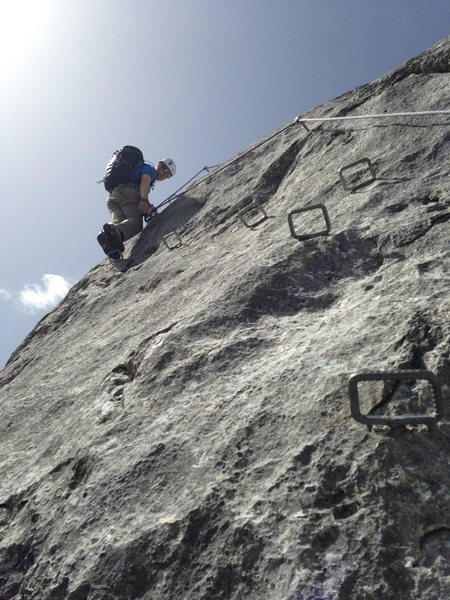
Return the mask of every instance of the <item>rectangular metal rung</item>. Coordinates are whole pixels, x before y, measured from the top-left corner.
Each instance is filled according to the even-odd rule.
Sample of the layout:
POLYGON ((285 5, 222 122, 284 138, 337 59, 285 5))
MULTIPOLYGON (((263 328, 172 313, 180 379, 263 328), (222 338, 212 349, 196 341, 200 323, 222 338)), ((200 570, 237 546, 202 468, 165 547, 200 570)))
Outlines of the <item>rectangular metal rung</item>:
POLYGON ((172 250, 181 246, 182 246, 182 241, 180 236, 178 232, 177 231, 173 231, 163 236, 163 241, 166 246, 169 250, 172 250), (172 245, 170 245, 168 240, 172 237, 176 237, 178 241, 177 242, 176 244, 172 245))
MULTIPOLYGON (((376 180, 376 172, 374 167, 372 163, 369 158, 363 158, 359 160, 347 165, 343 167, 339 170, 339 174, 340 180, 345 190, 349 191, 353 191, 358 189, 371 183, 376 180), (350 170, 359 165, 365 165, 370 173, 370 178, 366 179, 359 183, 352 185, 350 181, 344 176, 344 173, 350 170)), ((365 171, 357 171, 359 174, 365 171)))
POLYGON ((264 208, 255 201, 249 204, 249 205, 242 209, 238 213, 238 217, 247 228, 252 228, 269 218, 264 208), (256 211, 262 213, 262 217, 258 220, 256 222, 250 223, 245 219, 245 215, 253 211, 256 211))
POLYGON ((295 239, 302 241, 314 238, 320 236, 327 235, 331 229, 331 225, 329 217, 328 212, 324 204, 319 203, 315 205, 298 209, 293 210, 288 213, 288 221, 291 234, 295 239), (293 215, 309 211, 318 209, 322 210, 322 211, 326 226, 326 229, 313 233, 300 235, 296 233, 295 228, 293 221, 293 215))
POLYGON ((418 425, 423 424, 431 427, 441 419, 443 414, 443 401, 440 381, 432 372, 425 370, 403 370, 405 371, 381 372, 364 372, 352 376, 349 381, 349 392, 351 411, 353 418, 357 421, 367 426, 370 431, 373 425, 386 425, 392 427, 396 427, 408 425, 418 425), (414 414, 389 416, 379 415, 362 415, 360 408, 358 386, 358 382, 367 381, 406 381, 409 380, 426 380, 430 382, 434 398, 435 408, 435 414, 414 414))

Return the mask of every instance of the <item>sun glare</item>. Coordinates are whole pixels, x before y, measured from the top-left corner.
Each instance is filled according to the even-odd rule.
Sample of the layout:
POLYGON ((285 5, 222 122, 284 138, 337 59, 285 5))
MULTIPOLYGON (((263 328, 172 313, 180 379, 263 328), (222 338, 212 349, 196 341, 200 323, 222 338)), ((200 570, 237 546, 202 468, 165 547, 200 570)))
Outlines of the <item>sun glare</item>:
POLYGON ((47 0, 0 0, 0 76, 3 81, 10 81, 14 76, 24 72, 28 67, 33 65, 33 57, 41 42, 45 40, 45 31, 51 11, 51 2, 47 0))

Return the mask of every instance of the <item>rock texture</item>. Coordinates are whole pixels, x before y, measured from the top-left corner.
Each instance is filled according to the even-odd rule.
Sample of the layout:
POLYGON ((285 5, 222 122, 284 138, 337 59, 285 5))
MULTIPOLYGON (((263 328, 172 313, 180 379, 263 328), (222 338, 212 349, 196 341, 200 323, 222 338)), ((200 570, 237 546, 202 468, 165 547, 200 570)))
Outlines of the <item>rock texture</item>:
MULTIPOLYGON (((203 600, 376 600, 446 599, 450 597, 450 483, 448 410, 433 432, 422 428, 369 430, 351 418, 348 391, 349 375, 367 370, 428 369, 438 375, 448 407, 450 378, 449 219, 450 122, 439 116, 321 123, 308 133, 296 122, 182 194, 127 247, 124 262, 102 262, 77 283, 57 308, 43 319, 13 355, 1 374, 0 595, 3 600, 120 600, 149 599, 203 600), (324 203, 332 222, 330 234, 299 242, 290 235, 287 216, 291 210, 324 203), (366 156, 376 167, 376 180, 349 193, 340 182, 338 169, 366 156), (237 213, 256 199, 269 217, 250 229, 242 223, 237 213), (176 229, 182 241, 173 236, 163 243, 163 237, 176 229)), ((306 116, 332 116, 449 108, 449 38, 382 78, 319 107, 306 116)), ((433 411, 429 395, 387 385, 361 387, 361 406, 366 413, 397 414, 405 410, 433 411)), ((325 228, 320 210, 294 215, 295 230, 302 234, 325 228)), ((258 222, 261 212, 245 217, 258 222)))

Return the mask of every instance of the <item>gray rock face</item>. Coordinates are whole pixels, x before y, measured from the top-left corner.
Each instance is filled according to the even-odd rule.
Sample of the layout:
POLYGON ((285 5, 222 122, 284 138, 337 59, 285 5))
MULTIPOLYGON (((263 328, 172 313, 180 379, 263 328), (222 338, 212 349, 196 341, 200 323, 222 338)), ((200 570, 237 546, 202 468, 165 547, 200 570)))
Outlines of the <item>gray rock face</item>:
MULTIPOLYGON (((448 406, 450 378, 449 219, 450 120, 443 116, 320 123, 308 133, 297 122, 241 156, 179 197, 127 247, 124 261, 113 265, 104 260, 74 286, 63 302, 37 325, 1 372, 0 597, 6 600, 262 599, 303 600, 446 599, 450 597, 450 493, 448 406), (424 428, 369 430, 350 416, 348 380, 354 372, 428 368, 442 383, 445 408, 442 422, 429 432, 424 428), (325 205, 331 224, 330 233, 301 242, 290 235, 288 212, 319 204, 325 205), (376 168, 376 180, 349 192, 342 186, 338 170, 367 156, 376 168), (237 213, 256 200, 269 217, 247 228, 237 213)), ((308 117, 444 109, 450 107, 449 38, 384 77, 317 108, 308 117)), ((433 413, 433 402, 423 385, 384 383, 359 386, 363 414, 433 413)), ((292 215, 294 229, 300 236, 325 229, 323 213, 318 209, 292 215)), ((350 170, 344 173, 352 186, 365 181, 350 170)), ((243 217, 252 223, 265 216, 256 211, 243 217)))

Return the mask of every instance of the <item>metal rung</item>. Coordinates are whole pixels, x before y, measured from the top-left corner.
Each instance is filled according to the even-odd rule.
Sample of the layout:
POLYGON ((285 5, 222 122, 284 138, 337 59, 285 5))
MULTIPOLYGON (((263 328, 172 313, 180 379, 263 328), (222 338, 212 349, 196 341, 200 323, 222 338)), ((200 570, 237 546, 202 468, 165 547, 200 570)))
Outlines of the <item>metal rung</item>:
POLYGON ((261 205, 254 201, 244 208, 238 212, 238 217, 247 228, 252 228, 269 218, 267 214, 261 205), (245 215, 253 211, 261 212, 263 216, 257 221, 251 224, 245 219, 245 215))
POLYGON ((391 427, 396 427, 408 425, 416 425, 423 424, 430 428, 442 418, 443 412, 443 401, 440 382, 432 372, 425 370, 407 370, 403 371, 383 372, 364 372, 352 376, 349 381, 349 395, 350 399, 351 413, 354 419, 359 422, 366 425, 370 431, 374 425, 387 425, 391 427), (358 387, 358 382, 365 381, 405 381, 408 380, 426 380, 430 382, 434 398, 435 408, 435 414, 426 414, 390 416, 385 416, 363 415, 360 410, 358 387))
POLYGON ((331 229, 331 225, 329 217, 328 212, 324 204, 319 203, 315 205, 294 210, 288 213, 288 221, 291 234, 295 239, 303 241, 320 236, 327 235, 331 229), (326 229, 315 233, 310 234, 298 235, 295 231, 293 220, 293 215, 310 211, 316 209, 320 209, 322 210, 326 225, 326 229))
POLYGON ((167 234, 163 237, 163 241, 166 246, 169 250, 172 250, 181 246, 182 246, 182 241, 180 236, 177 231, 174 231, 167 234), (168 239, 173 236, 177 237, 178 242, 174 245, 170 245, 168 241, 168 239))
POLYGON ((347 165, 343 167, 339 170, 339 176, 342 184, 345 190, 350 191, 356 190, 373 182, 376 178, 376 172, 374 167, 372 163, 369 158, 363 158, 359 160, 347 165), (366 165, 371 174, 371 178, 363 181, 355 185, 351 185, 345 178, 343 173, 359 165, 366 165))

